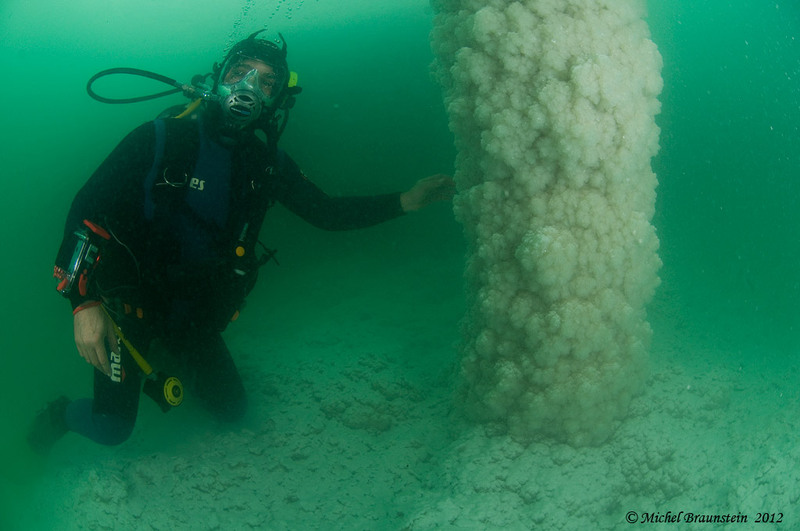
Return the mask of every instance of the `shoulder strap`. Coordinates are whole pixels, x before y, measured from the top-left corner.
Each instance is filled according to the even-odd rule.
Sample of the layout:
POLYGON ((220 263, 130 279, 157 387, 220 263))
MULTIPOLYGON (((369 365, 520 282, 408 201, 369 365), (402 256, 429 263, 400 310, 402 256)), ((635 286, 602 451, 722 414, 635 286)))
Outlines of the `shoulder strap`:
POLYGON ((155 217, 157 203, 172 198, 173 200, 182 199, 186 192, 190 177, 193 173, 199 141, 197 126, 189 120, 165 119, 158 119, 153 122, 155 130, 155 153, 153 163, 144 183, 145 202, 144 207, 145 220, 151 221, 155 217))
POLYGON ((155 208, 155 204, 153 198, 153 190, 156 178, 159 173, 161 168, 165 145, 165 125, 163 119, 158 119, 153 122, 155 130, 155 146, 153 163, 147 176, 144 183, 144 192, 145 196, 144 209, 145 219, 149 221, 153 219, 155 208))

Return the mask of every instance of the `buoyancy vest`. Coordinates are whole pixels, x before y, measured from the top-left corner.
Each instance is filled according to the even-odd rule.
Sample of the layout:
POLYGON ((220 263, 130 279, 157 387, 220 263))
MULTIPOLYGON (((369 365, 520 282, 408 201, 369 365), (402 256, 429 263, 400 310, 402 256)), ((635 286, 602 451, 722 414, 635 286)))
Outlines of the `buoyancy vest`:
POLYGON ((177 326, 188 323, 224 329, 240 309, 246 296, 254 286, 263 258, 257 257, 258 234, 266 212, 272 202, 269 193, 269 180, 275 170, 277 154, 255 138, 229 149, 216 142, 205 132, 202 118, 196 122, 172 119, 155 120, 155 152, 153 164, 144 182, 144 217, 149 227, 153 255, 148 279, 144 280, 155 306, 161 309, 162 316, 177 326))

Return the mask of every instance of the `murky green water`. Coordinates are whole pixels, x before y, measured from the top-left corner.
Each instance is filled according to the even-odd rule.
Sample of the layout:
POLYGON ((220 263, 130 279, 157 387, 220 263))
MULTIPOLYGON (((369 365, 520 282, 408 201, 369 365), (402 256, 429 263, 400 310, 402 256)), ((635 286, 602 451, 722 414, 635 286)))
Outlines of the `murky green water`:
MULTIPOLYGON (((44 402, 60 394, 87 395, 92 377, 74 351, 68 305, 56 295, 49 274, 71 196, 125 133, 181 98, 137 105, 105 106, 88 99, 84 82, 96 71, 113 66, 134 66, 186 80, 221 59, 224 46, 271 20, 289 42, 289 61, 304 88, 282 143, 311 177, 332 194, 371 193, 402 189, 428 173, 452 171, 453 149, 438 88, 428 76, 432 56, 427 40, 433 13, 421 0, 388 9, 354 1, 218 2, 117 2, 98 10, 94 2, 80 0, 55 8, 48 2, 11 0, 0 7, 3 126, 0 137, 4 192, 0 196, 4 293, 0 347, 5 359, 0 398, 5 426, 0 444, 0 523, 38 487, 94 450, 75 441, 54 462, 44 463, 30 455, 23 443, 26 423, 44 402)), ((657 348, 681 339, 678 356, 722 367, 741 363, 755 374, 775 371, 795 382, 800 336, 800 153, 797 149, 800 107, 800 8, 788 2, 671 1, 649 2, 651 30, 664 58, 660 153, 653 164, 660 181, 655 223, 661 242, 662 284, 652 310, 657 348)), ((437 345, 456 342, 462 254, 460 230, 444 207, 375 231, 333 235, 316 232, 279 210, 269 217, 263 239, 279 249, 282 269, 257 290, 250 307, 269 315, 269 324, 247 321, 231 340, 245 342, 245 332, 307 319, 293 297, 302 295, 310 306, 338 311, 331 298, 351 299, 359 284, 339 279, 361 274, 371 293, 385 291, 398 299, 408 285, 434 295, 396 303, 402 311, 438 315, 442 329, 424 329, 437 345)), ((433 371, 448 372, 456 354, 450 347, 410 350, 411 362, 430 363, 433 371)), ((345 307, 354 320, 391 319, 393 300, 376 295, 359 308, 345 307)), ((395 516, 372 527, 391 529, 404 518, 395 516)), ((139 441, 152 452, 159 446, 142 431, 139 441)), ((408 340, 387 334, 386 345, 408 340)), ((795 402, 780 402, 780 408, 798 408, 795 402)), ((402 323, 409 313, 392 316, 402 323)))

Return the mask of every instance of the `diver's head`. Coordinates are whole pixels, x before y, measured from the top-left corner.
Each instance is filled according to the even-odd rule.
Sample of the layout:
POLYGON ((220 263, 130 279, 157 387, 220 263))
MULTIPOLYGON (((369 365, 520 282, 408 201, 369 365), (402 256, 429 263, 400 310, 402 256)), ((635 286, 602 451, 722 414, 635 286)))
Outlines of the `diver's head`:
POLYGON ((229 127, 236 129, 244 129, 264 119, 268 119, 283 102, 289 79, 289 71, 286 59, 286 44, 281 35, 272 40, 257 39, 258 34, 265 30, 260 30, 234 45, 221 64, 215 65, 216 76, 214 90, 218 97, 223 119, 229 127))

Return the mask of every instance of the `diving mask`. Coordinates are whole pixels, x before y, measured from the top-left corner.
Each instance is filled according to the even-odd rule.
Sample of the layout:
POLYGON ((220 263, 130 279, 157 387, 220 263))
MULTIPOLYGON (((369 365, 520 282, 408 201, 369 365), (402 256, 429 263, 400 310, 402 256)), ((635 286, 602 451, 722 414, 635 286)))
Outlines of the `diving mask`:
POLYGON ((241 63, 232 66, 225 76, 226 83, 220 83, 217 88, 217 93, 220 105, 227 119, 237 127, 243 128, 258 120, 264 108, 272 105, 275 99, 273 95, 279 87, 277 76, 271 72, 260 72, 255 68, 247 69, 251 66, 246 63, 241 63))

